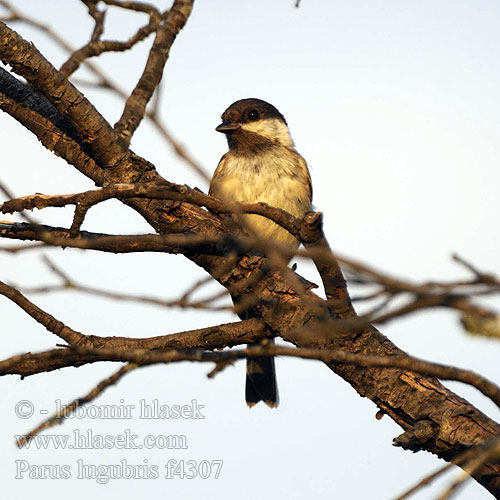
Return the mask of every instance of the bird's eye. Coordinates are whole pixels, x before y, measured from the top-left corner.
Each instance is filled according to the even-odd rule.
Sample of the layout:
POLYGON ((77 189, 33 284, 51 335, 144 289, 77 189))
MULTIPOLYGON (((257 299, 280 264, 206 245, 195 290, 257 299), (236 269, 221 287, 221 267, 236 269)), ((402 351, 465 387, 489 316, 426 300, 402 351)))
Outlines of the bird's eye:
POLYGON ((248 119, 252 121, 258 120, 259 118, 259 113, 255 110, 253 110, 248 113, 248 119))

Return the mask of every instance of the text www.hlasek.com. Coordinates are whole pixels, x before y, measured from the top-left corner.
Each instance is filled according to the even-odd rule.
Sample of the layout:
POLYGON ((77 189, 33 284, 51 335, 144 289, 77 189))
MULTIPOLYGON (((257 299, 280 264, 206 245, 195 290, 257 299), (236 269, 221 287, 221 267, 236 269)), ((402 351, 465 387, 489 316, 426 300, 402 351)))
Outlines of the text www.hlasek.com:
MULTIPOLYGON (((137 434, 133 434, 129 429, 125 429, 123 433, 117 434, 97 434, 92 429, 88 429, 84 432, 76 428, 71 434, 45 434, 33 436, 23 444, 23 448, 50 449, 48 448, 59 449, 188 449, 187 436, 182 434, 176 435, 147 435, 141 438, 137 434)), ((26 436, 14 436, 18 442, 26 436)))

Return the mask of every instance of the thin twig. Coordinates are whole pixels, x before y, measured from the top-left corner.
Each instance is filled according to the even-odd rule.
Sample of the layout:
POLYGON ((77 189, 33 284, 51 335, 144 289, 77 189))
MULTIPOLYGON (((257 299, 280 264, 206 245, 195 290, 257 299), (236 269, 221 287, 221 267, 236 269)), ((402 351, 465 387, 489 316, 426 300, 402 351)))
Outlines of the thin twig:
POLYGON ((76 399, 72 402, 62 408, 52 416, 34 429, 22 437, 17 439, 16 444, 20 449, 36 435, 42 431, 52 427, 63 423, 66 418, 79 408, 87 404, 95 399, 99 396, 109 387, 118 383, 123 376, 135 369, 139 367, 139 366, 132 363, 127 363, 112 375, 103 380, 88 393, 84 396, 76 399))

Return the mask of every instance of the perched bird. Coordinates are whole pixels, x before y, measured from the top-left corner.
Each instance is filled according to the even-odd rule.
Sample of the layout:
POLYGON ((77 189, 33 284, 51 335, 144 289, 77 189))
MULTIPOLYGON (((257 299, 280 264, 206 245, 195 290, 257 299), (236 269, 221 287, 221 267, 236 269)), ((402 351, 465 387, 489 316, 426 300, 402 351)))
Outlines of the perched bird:
MULTIPOLYGON (((296 150, 284 116, 272 105, 260 99, 250 98, 236 101, 222 113, 222 122, 215 130, 226 135, 229 150, 221 159, 210 183, 209 194, 223 200, 243 202, 263 202, 282 209, 299 218, 303 217, 311 208, 312 191, 310 175, 306 162, 296 150)), ((273 357, 247 359, 246 402, 250 408, 262 400, 270 407, 276 407, 278 403, 278 394, 273 357)), ((248 225, 258 236, 277 242, 298 246, 300 242, 282 227, 262 216, 247 214, 243 216, 248 225)))

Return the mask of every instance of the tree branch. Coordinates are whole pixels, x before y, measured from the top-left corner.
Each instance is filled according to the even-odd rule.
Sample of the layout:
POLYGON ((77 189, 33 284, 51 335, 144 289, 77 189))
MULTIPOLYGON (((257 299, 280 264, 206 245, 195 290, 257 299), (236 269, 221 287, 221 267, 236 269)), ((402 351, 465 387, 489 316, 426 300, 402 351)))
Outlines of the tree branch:
MULTIPOLYGON (((396 445, 415 451, 424 449, 450 461, 464 449, 487 441, 500 433, 500 427, 474 407, 432 378, 395 368, 381 367, 360 368, 354 365, 328 363, 329 367, 352 385, 359 394, 368 397, 406 431, 394 441, 396 445)), ((296 291, 283 274, 277 271, 266 258, 250 255, 239 256, 228 266, 229 259, 226 254, 206 252, 206 248, 199 252, 185 253, 191 260, 203 268, 227 288, 232 290, 233 300, 240 302, 251 297, 258 299, 247 313, 262 319, 268 330, 302 347, 314 347, 376 357, 399 356, 404 354, 372 326, 323 337, 319 346, 315 335, 299 335, 305 329, 322 331, 331 324, 317 314, 323 302, 310 291, 302 293, 296 291), (237 285, 252 282, 252 287, 237 285)), ((113 130, 82 95, 40 55, 38 51, 11 30, 0 24, 0 56, 3 62, 11 65, 16 72, 27 79, 37 91, 46 96, 63 116, 67 117, 90 151, 97 164, 105 170, 107 183, 162 182, 153 166, 127 150, 127 142, 117 137, 113 130)), ((152 199, 131 198, 123 201, 142 215, 159 234, 190 233, 208 238, 216 238, 227 231, 226 224, 219 217, 190 203, 152 199)), ((490 461, 474 473, 474 477, 491 492, 500 492, 500 468, 498 463, 490 461)), ((148 89, 141 99, 139 115, 149 99, 148 89)), ((345 304, 345 314, 355 314, 351 304, 345 304)), ((333 322, 330 329, 335 333, 335 327, 333 322)))
POLYGON ((41 432, 41 431, 62 423, 63 419, 67 418, 71 414, 77 409, 94 400, 109 387, 118 383, 122 377, 139 366, 132 363, 128 363, 112 375, 103 380, 86 395, 78 398, 69 404, 24 436, 16 440, 16 445, 21 448, 35 436, 41 432))
POLYGON ((152 9, 149 23, 141 28, 131 37, 127 40, 122 42, 109 40, 103 41, 97 39, 93 36, 89 42, 79 49, 72 53, 70 57, 60 68, 61 73, 68 77, 76 71, 82 62, 89 58, 98 56, 106 52, 120 52, 128 50, 138 43, 146 38, 157 29, 160 22, 160 14, 156 9, 152 9))
POLYGON ((3 295, 19 306, 23 310, 36 321, 41 324, 50 332, 58 336, 70 344, 77 343, 83 340, 85 336, 79 332, 68 327, 35 305, 30 301, 16 289, 0 281, 0 294, 3 295))
POLYGON ((364 367, 385 367, 396 368, 430 376, 438 376, 443 379, 463 382, 473 386, 493 401, 500 409, 500 388, 484 377, 470 371, 435 363, 426 362, 410 356, 391 356, 383 357, 362 355, 330 350, 283 347, 269 343, 259 346, 254 346, 244 349, 219 352, 213 352, 197 350, 170 350, 162 352, 140 349, 102 347, 102 348, 71 346, 65 349, 57 349, 40 353, 34 355, 30 353, 5 360, 0 362, 0 374, 12 369, 13 365, 22 363, 33 358, 63 359, 67 356, 74 357, 85 362, 100 361, 128 362, 141 366, 154 364, 187 361, 224 363, 241 359, 264 356, 278 356, 295 357, 306 359, 320 360, 328 364, 336 363, 364 367))
POLYGON ((126 103, 121 117, 115 125, 115 129, 122 138, 128 143, 145 115, 146 107, 161 80, 165 64, 170 53, 170 49, 178 34, 185 24, 193 8, 193 0, 175 0, 165 19, 156 31, 156 36, 142 75, 126 103))
POLYGON ((29 86, 19 81, 5 70, 0 67, 0 109, 6 112, 33 133, 49 151, 53 151, 56 155, 61 157, 99 184, 105 181, 102 171, 93 159, 89 149, 79 136, 69 121, 65 119, 47 99, 37 93, 29 86))

